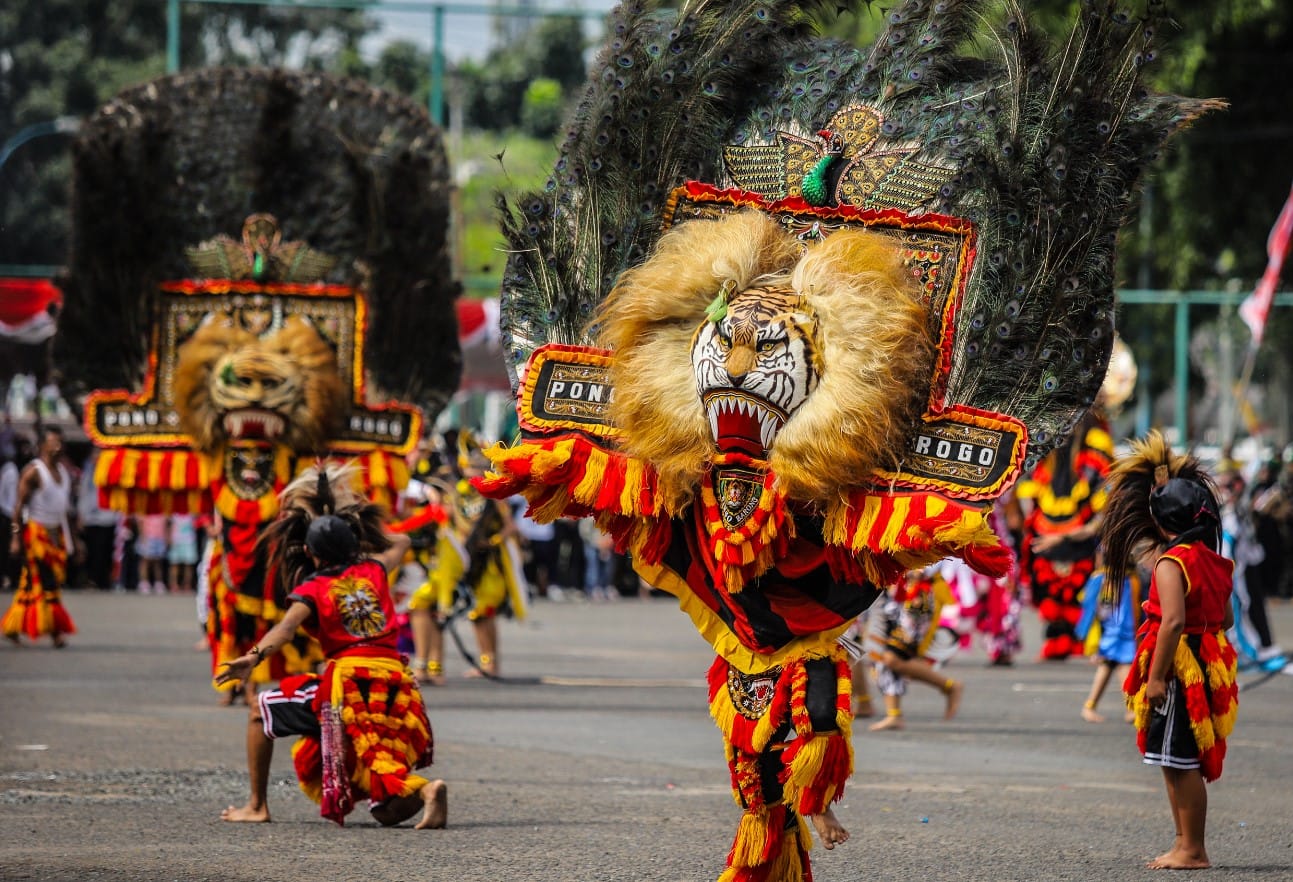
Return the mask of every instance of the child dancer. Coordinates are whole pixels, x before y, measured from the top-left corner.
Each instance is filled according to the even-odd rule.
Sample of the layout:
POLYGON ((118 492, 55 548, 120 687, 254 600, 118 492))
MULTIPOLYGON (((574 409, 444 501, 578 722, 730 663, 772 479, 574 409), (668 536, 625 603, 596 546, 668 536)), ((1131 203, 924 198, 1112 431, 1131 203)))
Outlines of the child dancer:
POLYGON ((962 682, 941 675, 923 657, 933 635, 940 609, 949 593, 946 585, 935 566, 918 573, 909 574, 905 582, 893 585, 869 613, 870 643, 875 654, 877 686, 884 698, 886 717, 868 727, 872 731, 898 730, 904 728, 901 704, 908 680, 916 680, 939 690, 945 697, 945 719, 953 719, 958 709, 963 688, 962 682))
POLYGON ((301 736, 292 756, 302 789, 321 805, 321 814, 341 825, 358 797, 367 796, 371 815, 383 826, 394 826, 422 811, 416 829, 445 827, 448 795, 444 781, 430 781, 413 771, 431 764, 432 736, 421 695, 396 646, 397 639, 387 574, 403 557, 410 543, 406 535, 390 535, 381 528, 380 511, 346 487, 349 475, 343 470, 321 471, 307 470, 283 494, 294 501, 265 532, 274 572, 291 587, 284 616, 248 653, 224 665, 215 682, 246 681, 258 664, 282 648, 302 625, 322 643, 328 662, 322 675, 306 674, 285 678, 277 689, 262 692, 253 704, 246 737, 251 790, 246 806, 227 808, 220 817, 229 822, 269 822, 267 793, 274 738, 301 736), (311 498, 302 489, 316 481, 318 490, 311 498))
POLYGON ((1193 456, 1174 456, 1162 436, 1155 432, 1133 446, 1133 452, 1115 467, 1104 531, 1109 581, 1120 586, 1136 550, 1147 546, 1159 549, 1144 610, 1137 655, 1124 686, 1145 763, 1162 767, 1176 834, 1172 847, 1148 863, 1149 868, 1198 869, 1211 866, 1204 840, 1207 808, 1206 782, 1219 779, 1237 709, 1236 656, 1223 634, 1233 621, 1230 603, 1232 563, 1219 555, 1220 532, 1219 509, 1212 481, 1193 456))
POLYGON ((1120 675, 1125 678, 1136 651, 1136 631, 1142 584, 1133 569, 1119 586, 1106 579, 1102 550, 1098 550, 1095 571, 1086 583, 1083 596, 1083 612, 1076 629, 1079 640, 1086 642, 1092 627, 1098 628, 1099 636, 1095 659, 1097 667, 1090 692, 1081 711, 1082 719, 1090 723, 1104 723, 1106 718, 1097 711, 1097 706, 1116 669, 1121 668, 1120 675))

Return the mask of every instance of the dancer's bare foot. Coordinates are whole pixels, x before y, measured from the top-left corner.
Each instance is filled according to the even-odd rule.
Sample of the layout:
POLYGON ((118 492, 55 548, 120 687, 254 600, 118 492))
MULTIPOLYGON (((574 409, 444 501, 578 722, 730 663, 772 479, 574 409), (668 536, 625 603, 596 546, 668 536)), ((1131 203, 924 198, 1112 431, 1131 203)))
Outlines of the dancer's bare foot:
POLYGON ((954 718, 959 708, 963 690, 963 684, 959 681, 949 681, 944 690, 945 698, 945 710, 944 719, 947 720, 954 718))
POLYGON ((422 817, 415 825, 415 829, 444 829, 447 824, 447 786, 443 780, 437 779, 424 786, 420 792, 424 805, 424 811, 422 817))
POLYGON ((271 820, 267 805, 262 803, 258 809, 249 802, 246 806, 240 807, 229 806, 221 812, 221 820, 231 822, 269 823, 271 820))
POLYGON ((371 809, 372 816, 383 826, 395 826, 412 817, 422 809, 423 816, 415 827, 420 830, 433 826, 444 827, 447 813, 447 791, 443 781, 438 780, 425 785, 417 793, 390 799, 384 803, 371 809))
POLYGON ((867 730, 871 731, 900 730, 904 728, 904 722, 901 714, 889 714, 883 719, 870 725, 867 730))
POLYGON ((849 840, 849 833, 840 823, 834 814, 832 809, 828 807, 823 813, 809 816, 811 821, 824 847, 829 850, 849 840))
POLYGON ((1180 848, 1182 838, 1179 833, 1174 836, 1172 847, 1146 864, 1147 867, 1158 861, 1166 859, 1175 854, 1180 848))
POLYGON ((852 713, 854 717, 860 719, 874 716, 874 710, 872 702, 869 696, 854 696, 852 699, 852 713))
POLYGON ((1106 722, 1106 718, 1092 708, 1084 706, 1081 711, 1081 716, 1083 720, 1089 723, 1097 724, 1106 722))
POLYGON ((1147 863, 1147 867, 1151 869, 1163 869, 1186 870, 1206 869, 1212 866, 1204 848, 1194 849, 1174 848, 1173 850, 1147 863))

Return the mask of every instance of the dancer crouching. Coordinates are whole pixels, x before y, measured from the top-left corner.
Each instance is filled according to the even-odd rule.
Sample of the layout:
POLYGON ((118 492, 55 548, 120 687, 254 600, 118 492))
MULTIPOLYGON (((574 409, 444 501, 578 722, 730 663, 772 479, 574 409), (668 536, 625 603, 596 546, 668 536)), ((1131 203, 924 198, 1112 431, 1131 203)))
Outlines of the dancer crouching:
POLYGON ((342 825, 357 797, 367 796, 373 817, 384 826, 394 826, 422 812, 415 828, 444 828, 447 816, 447 788, 442 780, 429 781, 412 771, 431 764, 433 743, 430 727, 416 681, 398 652, 394 610, 386 575, 402 558, 410 542, 405 536, 386 534, 382 528, 380 510, 348 490, 345 470, 310 470, 284 492, 285 499, 296 498, 261 539, 269 544, 270 572, 278 572, 281 585, 295 585, 286 597, 286 615, 249 652, 227 664, 215 683, 246 681, 255 666, 281 648, 301 625, 320 641, 328 662, 322 676, 310 674, 285 678, 277 689, 261 693, 252 708, 246 736, 251 795, 245 807, 228 807, 220 817, 233 822, 268 822, 267 785, 275 738, 301 736, 292 753, 301 788, 321 806, 321 815, 342 825), (300 489, 317 483, 313 496, 300 489))

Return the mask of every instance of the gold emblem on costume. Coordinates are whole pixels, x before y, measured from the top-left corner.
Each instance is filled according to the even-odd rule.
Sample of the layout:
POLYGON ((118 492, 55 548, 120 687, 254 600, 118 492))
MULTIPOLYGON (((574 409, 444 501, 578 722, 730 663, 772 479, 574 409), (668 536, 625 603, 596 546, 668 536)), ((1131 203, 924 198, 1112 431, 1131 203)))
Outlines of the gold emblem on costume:
POLYGON ((369 638, 385 632, 387 625, 387 619, 373 586, 368 580, 351 576, 343 576, 334 581, 329 592, 344 629, 352 637, 369 638))
POLYGON ((876 109, 856 104, 839 110, 815 140, 786 132, 777 132, 774 144, 725 147, 724 156, 727 173, 738 187, 775 199, 802 197, 812 205, 848 205, 865 209, 897 208, 906 211, 915 210, 931 199, 955 175, 952 170, 915 159, 922 145, 884 139, 884 118, 876 109))
POLYGON ((765 476, 751 471, 736 469, 725 469, 718 472, 716 482, 717 496, 720 512, 725 525, 730 529, 738 529, 751 517, 757 508, 764 490, 765 476))
POLYGON ((727 687, 734 707, 743 717, 753 720, 761 718, 771 703, 775 695, 777 681, 781 668, 774 668, 756 675, 746 675, 729 666, 727 682, 727 687))
POLYGON ((336 264, 338 259, 312 248, 302 241, 284 242, 277 218, 267 213, 251 214, 244 222, 240 242, 222 234, 186 250, 186 258, 198 274, 210 278, 233 279, 253 279, 258 281, 307 282, 321 281, 336 264))

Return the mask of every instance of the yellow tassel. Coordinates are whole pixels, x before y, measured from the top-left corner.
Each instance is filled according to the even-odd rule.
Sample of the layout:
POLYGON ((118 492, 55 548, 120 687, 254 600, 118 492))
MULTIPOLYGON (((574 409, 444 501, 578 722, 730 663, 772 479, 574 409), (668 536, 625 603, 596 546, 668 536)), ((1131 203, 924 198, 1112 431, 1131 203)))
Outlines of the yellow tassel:
POLYGON ((609 460, 606 454, 599 450, 594 449, 589 452, 586 462, 584 475, 575 488, 573 494, 576 501, 582 504, 591 506, 595 502, 605 475, 605 470, 609 460))
POLYGON ((758 866, 768 842, 769 830, 768 810, 764 808, 756 811, 747 811, 741 816, 731 855, 731 867, 749 867, 758 866))
POLYGON ((538 507, 530 514, 535 521, 542 523, 549 523, 561 517, 564 513, 569 503, 569 496, 564 489, 557 488, 552 497, 542 505, 538 507))
POLYGON ((895 499, 889 522, 880 539, 880 549, 886 551, 894 550, 899 547, 898 536, 902 528, 907 522, 910 512, 912 501, 910 497, 900 497, 895 499))
POLYGON ((646 514, 638 509, 638 498, 644 478, 644 465, 642 461, 636 458, 629 458, 626 463, 625 478, 625 483, 620 500, 621 514, 630 515, 639 515, 646 514))
POLYGON ((863 510, 855 533, 852 538, 851 547, 853 551, 862 551, 867 545, 867 538, 878 517, 882 499, 877 495, 869 495, 864 499, 863 510))
POLYGON ((1215 737, 1219 739, 1225 739, 1232 733, 1237 715, 1237 703, 1232 702, 1228 710, 1223 714, 1214 718, 1214 727, 1215 737))
POLYGON ((813 837, 806 818, 801 815, 796 815, 797 821, 795 835, 787 834, 787 845, 798 845, 803 851, 808 852, 812 850, 814 843, 813 837), (797 843, 795 840, 797 835, 797 843))
POLYGON ((779 882, 804 882, 804 868, 800 853, 800 846, 807 850, 811 847, 812 841, 802 816, 797 829, 786 833, 779 853, 770 864, 770 870, 767 878, 779 882))
MULTIPOLYGON (((798 808, 800 798, 804 790, 814 785, 821 771, 830 737, 838 736, 817 735, 811 737, 799 750, 789 767, 787 777, 785 781, 783 802, 792 809, 798 808)), ((835 793, 835 786, 829 785, 825 788, 823 802, 828 805, 835 793)))
POLYGON ((569 460, 573 447, 573 441, 561 441, 554 445, 551 450, 536 448, 531 460, 531 473, 533 478, 541 481, 557 469, 565 465, 569 460))
POLYGON ((985 515, 979 512, 965 512, 955 523, 934 532, 933 536, 937 542, 959 548, 970 545, 996 545, 999 541, 987 523, 985 515))

